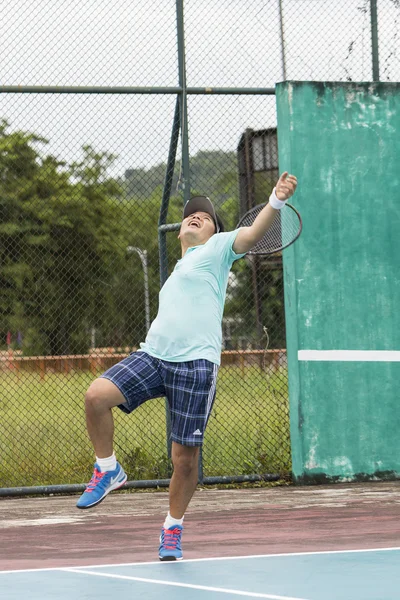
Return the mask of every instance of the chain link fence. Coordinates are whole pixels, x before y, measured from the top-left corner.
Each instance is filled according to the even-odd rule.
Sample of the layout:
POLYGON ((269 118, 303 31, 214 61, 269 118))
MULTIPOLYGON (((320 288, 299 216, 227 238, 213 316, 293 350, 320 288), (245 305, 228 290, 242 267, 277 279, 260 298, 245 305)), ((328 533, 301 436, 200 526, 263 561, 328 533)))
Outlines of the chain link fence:
MULTIPOLYGON (((5 494, 17 489, 82 484, 92 471, 93 453, 86 431, 83 400, 86 389, 101 372, 140 346, 157 311, 160 283, 172 270, 181 250, 176 231, 160 232, 159 225, 180 223, 184 201, 194 193, 211 196, 228 230, 234 228, 243 212, 267 198, 279 174, 274 87, 281 80, 397 81, 400 74, 398 47, 400 0, 342 0, 332 3, 321 0, 184 0, 137 0, 132 4, 119 0, 72 0, 67 3, 19 0, 3 7, 1 29, 0 144, 0 417, 0 488, 5 494)), ((247 258, 235 263, 231 272, 223 322, 223 352, 215 406, 208 427, 202 457, 202 476, 207 480, 230 477, 289 477, 291 468, 283 290, 282 255, 247 258)), ((165 402, 161 399, 148 402, 128 417, 115 410, 116 429, 115 450, 132 482, 162 482, 171 475, 165 402)))

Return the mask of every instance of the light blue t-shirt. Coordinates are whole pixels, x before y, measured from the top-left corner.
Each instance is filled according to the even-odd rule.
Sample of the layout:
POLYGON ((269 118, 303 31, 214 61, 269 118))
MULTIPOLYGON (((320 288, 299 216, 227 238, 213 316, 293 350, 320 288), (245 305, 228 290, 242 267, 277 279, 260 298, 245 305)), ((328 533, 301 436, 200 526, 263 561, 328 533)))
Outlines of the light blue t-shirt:
POLYGON ((219 365, 222 341, 222 330, 221 325, 229 273, 233 262, 245 254, 235 254, 232 248, 239 229, 233 231, 214 234, 205 244, 189 248, 182 259, 178 260, 174 270, 160 291, 158 315, 151 325, 145 341, 140 345, 142 350, 154 357, 173 362, 181 362, 199 359, 206 359, 219 365))

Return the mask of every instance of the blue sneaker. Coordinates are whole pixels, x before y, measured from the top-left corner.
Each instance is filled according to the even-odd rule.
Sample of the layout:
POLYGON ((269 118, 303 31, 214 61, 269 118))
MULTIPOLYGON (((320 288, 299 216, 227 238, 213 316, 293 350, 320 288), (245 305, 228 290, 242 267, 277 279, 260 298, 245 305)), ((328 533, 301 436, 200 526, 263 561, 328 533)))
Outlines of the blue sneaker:
POLYGON ((84 492, 79 499, 76 505, 78 508, 83 509, 90 508, 100 503, 108 493, 121 487, 127 481, 127 476, 119 463, 117 461, 117 466, 115 470, 111 471, 101 472, 98 464, 94 463, 94 471, 91 479, 84 492))
POLYGON ((181 545, 181 539, 183 530, 183 526, 180 525, 176 525, 168 529, 162 528, 160 537, 159 558, 162 561, 169 561, 182 560, 183 556, 181 545))

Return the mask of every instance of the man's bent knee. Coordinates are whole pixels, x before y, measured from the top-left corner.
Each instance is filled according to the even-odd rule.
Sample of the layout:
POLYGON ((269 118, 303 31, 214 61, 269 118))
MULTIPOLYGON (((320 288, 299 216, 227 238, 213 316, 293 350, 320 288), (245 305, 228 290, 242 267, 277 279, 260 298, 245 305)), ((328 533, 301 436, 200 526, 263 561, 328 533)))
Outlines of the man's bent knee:
POLYGON ((126 401, 116 385, 107 379, 100 377, 93 382, 88 389, 85 396, 85 404, 87 409, 93 409, 95 410, 114 407, 125 402, 126 401))
POLYGON ((193 469, 197 469, 199 452, 199 447, 184 446, 173 442, 172 447, 172 460, 175 471, 178 470, 189 474, 193 469))

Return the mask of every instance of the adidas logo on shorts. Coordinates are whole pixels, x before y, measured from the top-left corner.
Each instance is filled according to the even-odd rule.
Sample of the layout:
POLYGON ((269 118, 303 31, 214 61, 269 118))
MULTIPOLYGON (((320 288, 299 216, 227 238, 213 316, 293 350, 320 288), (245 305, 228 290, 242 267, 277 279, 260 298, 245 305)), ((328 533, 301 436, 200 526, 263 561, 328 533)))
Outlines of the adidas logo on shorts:
POLYGON ((192 434, 195 435, 202 435, 202 432, 198 429, 192 434))

